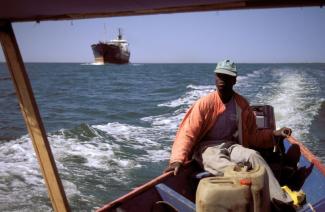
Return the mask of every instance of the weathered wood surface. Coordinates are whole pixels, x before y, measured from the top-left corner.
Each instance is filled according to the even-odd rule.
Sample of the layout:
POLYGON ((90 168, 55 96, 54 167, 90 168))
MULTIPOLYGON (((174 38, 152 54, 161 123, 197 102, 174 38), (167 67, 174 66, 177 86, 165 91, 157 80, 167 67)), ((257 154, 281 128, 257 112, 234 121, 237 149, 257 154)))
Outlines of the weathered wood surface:
POLYGON ((21 110, 38 159, 42 173, 44 177, 52 204, 55 211, 64 212, 70 210, 62 184, 60 179, 46 134, 39 112, 33 93, 31 86, 15 37, 11 24, 9 23, 0 22, 0 39, 7 63, 16 92, 21 110))

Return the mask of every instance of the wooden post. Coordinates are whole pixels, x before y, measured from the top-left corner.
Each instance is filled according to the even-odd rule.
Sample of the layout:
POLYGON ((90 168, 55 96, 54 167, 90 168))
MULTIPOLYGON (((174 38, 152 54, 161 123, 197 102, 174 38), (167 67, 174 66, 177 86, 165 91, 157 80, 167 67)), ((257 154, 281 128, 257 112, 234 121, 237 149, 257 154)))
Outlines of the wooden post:
POLYGON ((31 86, 15 37, 11 23, 5 22, 0 22, 0 39, 7 63, 16 92, 21 110, 35 150, 40 166, 44 178, 48 189, 48 191, 54 210, 58 212, 63 212, 70 211, 69 206, 55 163, 46 134, 32 90, 31 86))

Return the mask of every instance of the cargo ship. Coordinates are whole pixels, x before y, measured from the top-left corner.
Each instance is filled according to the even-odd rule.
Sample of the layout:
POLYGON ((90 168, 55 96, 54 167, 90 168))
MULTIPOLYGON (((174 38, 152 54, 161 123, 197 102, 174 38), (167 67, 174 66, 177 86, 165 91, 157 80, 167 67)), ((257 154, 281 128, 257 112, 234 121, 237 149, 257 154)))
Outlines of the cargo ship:
POLYGON ((130 53, 127 40, 123 39, 122 36, 121 29, 119 29, 119 33, 117 38, 109 41, 109 42, 100 42, 96 44, 91 45, 95 59, 95 63, 100 64, 112 63, 113 64, 125 64, 129 63, 130 53))

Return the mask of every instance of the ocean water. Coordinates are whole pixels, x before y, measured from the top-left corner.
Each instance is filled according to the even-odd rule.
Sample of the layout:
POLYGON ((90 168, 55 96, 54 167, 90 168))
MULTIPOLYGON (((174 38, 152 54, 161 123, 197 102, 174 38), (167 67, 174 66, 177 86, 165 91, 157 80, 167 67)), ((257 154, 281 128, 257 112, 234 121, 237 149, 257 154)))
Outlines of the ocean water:
MULTIPOLYGON (((113 65, 71 64, 31 63, 26 66, 61 178, 70 204, 73 211, 90 211, 124 194, 154 177, 159 176, 168 162, 171 146, 177 127, 189 106, 200 97, 214 90, 214 64, 145 64, 113 65)), ((287 126, 293 128, 293 135, 304 143, 321 161, 325 163, 325 64, 238 64, 239 75, 235 89, 247 98, 252 104, 273 104, 278 127, 287 126)), ((52 211, 51 206, 30 139, 26 130, 6 65, 0 63, 0 211, 52 211)))

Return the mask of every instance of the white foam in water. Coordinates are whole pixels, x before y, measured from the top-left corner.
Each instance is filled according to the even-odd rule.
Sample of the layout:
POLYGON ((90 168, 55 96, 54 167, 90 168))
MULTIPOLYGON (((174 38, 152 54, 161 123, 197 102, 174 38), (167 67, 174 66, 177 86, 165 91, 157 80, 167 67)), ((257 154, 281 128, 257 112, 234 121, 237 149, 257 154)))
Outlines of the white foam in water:
MULTIPOLYGON (((48 138, 51 145, 52 152, 55 157, 57 166, 68 198, 75 196, 79 198, 83 196, 74 182, 66 180, 64 176, 83 176, 88 175, 96 177, 95 169, 97 169, 109 172, 109 178, 123 184, 130 182, 133 178, 127 174, 128 170, 133 169, 140 168, 143 162, 157 162, 168 159, 170 148, 164 148, 165 143, 160 143, 166 136, 166 132, 158 127, 148 128, 134 126, 118 123, 109 123, 105 125, 97 125, 93 127, 102 131, 113 138, 114 142, 111 140, 104 140, 102 136, 89 125, 89 130, 93 132, 96 136, 86 141, 80 141, 77 137, 65 136, 65 129, 54 135, 49 134, 48 138), (123 148, 128 148, 142 152, 142 154, 134 153, 136 155, 126 156, 123 148), (76 169, 70 170, 65 165, 73 163, 76 169), (81 167, 88 167, 91 169, 86 169, 81 167)), ((1 196, 5 196, 15 201, 27 202, 30 200, 26 196, 26 191, 33 191, 34 195, 30 195, 30 199, 36 196, 47 196, 47 191, 45 187, 33 149, 29 137, 24 137, 1 145, 0 152, 0 163, 2 170, 0 174, 0 178, 5 180, 0 187, 1 196), (18 190, 21 192, 14 192, 18 190)), ((40 208, 43 206, 38 206, 34 208, 40 208)))
POLYGON ((255 70, 251 73, 249 73, 246 75, 241 76, 241 75, 237 77, 237 82, 235 86, 235 90, 239 92, 241 95, 250 94, 253 87, 260 86, 260 82, 265 76, 269 71, 268 69, 264 68, 261 69, 255 70), (245 89, 247 89, 246 91, 245 93, 245 89))
POLYGON ((276 122, 278 128, 286 126, 293 129, 293 135, 304 143, 305 136, 308 135, 311 123, 321 105, 323 98, 318 98, 318 94, 320 91, 320 86, 318 85, 316 80, 311 77, 303 70, 298 70, 290 68, 270 69, 272 68, 263 68, 263 69, 255 71, 239 79, 237 85, 239 91, 245 96, 247 95, 250 99, 252 104, 268 104, 274 107, 276 122))
MULTIPOLYGON (((30 138, 26 135, 21 138, 0 144, 0 165, 1 169, 0 176, 0 196, 5 198, 0 198, 0 211, 6 210, 16 204, 17 201, 23 203, 37 201, 35 197, 44 198, 48 196, 46 187, 44 183, 30 138)), ((130 163, 126 160, 122 160, 115 158, 112 149, 112 145, 108 143, 98 141, 98 136, 87 142, 81 143, 75 138, 65 138, 64 134, 59 135, 49 135, 48 137, 56 162, 67 197, 71 199, 74 195, 80 199, 81 193, 74 182, 66 180, 64 176, 75 176, 87 174, 85 170, 81 168, 82 165, 106 170, 110 169, 109 165, 106 161, 113 161, 121 167, 127 167, 130 163), (72 172, 65 166, 66 158, 70 158, 74 156, 84 159, 84 165, 79 161, 74 163, 80 166, 79 171, 72 172)), ((33 209, 37 208, 43 211, 51 211, 51 208, 49 208, 40 201, 30 205, 33 209)), ((123 181, 124 172, 117 172, 110 174, 112 178, 119 181, 123 181)), ((33 210, 26 208, 27 211, 33 210)), ((91 175, 94 173, 88 173, 91 175)))
MULTIPOLYGON (((28 136, 23 136, 21 138, 1 144, 0 151, 0 165, 1 169, 0 176, 0 196, 5 198, 0 198, 0 210, 4 211, 20 202, 24 203, 29 202, 31 203, 31 208, 25 208, 27 212, 33 208, 38 208, 43 210, 41 211, 50 211, 52 209, 40 202, 34 202, 35 197, 39 197, 47 199, 48 196, 46 187, 42 176, 39 167, 31 142, 28 136)), ((65 186, 67 196, 78 195, 79 193, 75 186, 72 182, 63 181, 63 185, 65 186)))
MULTIPOLYGON (((104 132, 115 140, 113 145, 118 145, 116 149, 128 147, 134 150, 142 151, 142 153, 136 155, 135 157, 122 160, 121 158, 113 157, 119 162, 120 166, 127 167, 131 166, 134 167, 141 167, 142 162, 148 162, 146 161, 156 162, 168 160, 170 155, 171 143, 176 133, 177 127, 184 115, 188 107, 195 101, 202 96, 207 94, 213 90, 215 86, 199 86, 189 85, 187 88, 188 92, 183 96, 175 100, 161 104, 160 106, 176 107, 181 105, 185 105, 185 108, 176 110, 171 114, 164 114, 156 116, 143 117, 141 120, 151 123, 151 127, 143 127, 124 124, 116 122, 112 123, 108 123, 105 125, 93 125, 92 127, 104 132), (165 140, 169 140, 170 142, 166 144, 165 140)), ((96 165, 103 164, 103 161, 96 164, 96 165)), ((97 157, 95 161, 100 160, 97 157)))
POLYGON ((193 104, 196 100, 214 90, 215 88, 215 86, 199 86, 189 85, 188 84, 187 89, 190 89, 190 91, 186 92, 185 95, 184 95, 178 99, 174 100, 164 103, 157 105, 161 107, 163 107, 161 106, 170 107, 177 107, 183 105, 189 105, 193 104))
POLYGON ((166 152, 163 154, 161 154, 162 145, 160 142, 164 136, 164 133, 161 128, 148 128, 133 126, 116 122, 114 123, 109 123, 106 125, 94 125, 93 127, 103 131, 114 138, 118 142, 122 143, 126 147, 130 147, 130 148, 143 151, 143 153, 134 157, 132 165, 140 166, 140 161, 150 161, 155 162, 163 160, 166 160, 168 156, 164 157, 165 158, 160 157, 156 157, 158 154, 163 155, 169 155, 168 150, 163 150, 166 152))
MULTIPOLYGON (((190 106, 201 97, 215 90, 215 85, 208 86, 204 86, 188 85, 187 87, 188 91, 178 99, 166 102, 158 105, 160 107, 164 106, 166 107, 170 107, 174 108, 180 106, 186 106, 181 109, 177 109, 171 114, 166 114, 155 116, 151 116, 140 119, 151 123, 153 127, 157 128, 156 132, 157 131, 165 132, 163 134, 169 134, 169 140, 173 140, 178 126, 185 114, 185 113, 190 106)), ((168 153, 168 157, 169 155, 171 153, 168 153)), ((166 154, 161 154, 164 155, 166 154)))
POLYGON ((83 63, 79 65, 96 65, 94 66, 101 65, 105 65, 102 63, 90 62, 92 63, 83 63))
MULTIPOLYGON (((127 174, 128 170, 141 167, 141 164, 136 160, 133 159, 137 157, 127 158, 122 158, 117 153, 122 152, 121 147, 124 144, 128 144, 127 140, 120 145, 119 142, 113 142, 112 139, 106 139, 99 135, 90 125, 89 128, 97 136, 87 141, 81 141, 77 138, 66 138, 64 130, 62 131, 62 135, 51 136, 50 138, 53 148, 53 152, 62 163, 72 157, 78 157, 77 161, 73 161, 74 164, 81 167, 76 170, 71 174, 84 176, 89 175, 99 180, 103 178, 101 174, 97 175, 98 170, 109 173, 109 178, 121 184, 126 184, 131 181, 132 178, 127 174), (83 167, 90 167, 88 168, 81 168, 83 167)), ((104 132, 105 125, 98 125, 97 127, 101 128, 104 132)), ((118 141, 119 136, 113 134, 113 137, 118 141)), ((122 130, 126 128, 122 125, 120 125, 122 130)))
POLYGON ((276 114, 277 126, 280 127, 287 126, 293 128, 293 135, 299 139, 303 139, 302 135, 308 134, 311 123, 321 105, 321 103, 324 99, 315 97, 312 94, 318 93, 320 88, 317 84, 316 80, 311 78, 305 73, 293 70, 281 69, 274 73, 274 77, 281 79, 276 87, 276 93, 270 98, 269 103, 274 106, 276 114))
POLYGON ((49 139, 53 147, 53 153, 57 156, 58 160, 63 160, 67 156, 78 156, 86 161, 83 165, 96 168, 103 168, 103 161, 107 161, 112 158, 114 154, 112 150, 112 146, 110 144, 101 142, 98 138, 94 138, 88 142, 82 143, 79 142, 77 138, 72 138, 68 139, 61 135, 50 136, 49 139))
POLYGON ((141 66, 145 64, 137 63, 131 63, 132 66, 141 66))
MULTIPOLYGON (((166 107, 170 107, 174 108, 180 106, 186 106, 176 110, 171 114, 164 114, 156 116, 151 116, 142 118, 141 120, 151 123, 153 129, 150 129, 151 133, 154 138, 158 135, 158 141, 159 140, 166 140, 172 141, 174 138, 179 124, 183 118, 188 108, 197 100, 201 97, 213 91, 215 87, 214 85, 210 86, 202 86, 188 85, 187 87, 188 91, 184 95, 179 98, 175 100, 170 101, 157 105, 160 107, 164 106, 166 107), (159 137, 163 137, 161 139, 159 137)), ((170 155, 171 142, 165 151, 159 150, 151 151, 153 150, 148 150, 149 155, 151 155, 151 160, 167 160, 170 155)))
POLYGON ((140 119, 147 122, 149 122, 154 126, 156 126, 160 128, 160 129, 164 129, 164 131, 175 131, 178 125, 183 117, 185 113, 185 110, 183 109, 178 109, 180 110, 176 110, 172 115, 168 114, 161 115, 155 116, 151 116, 140 119))

